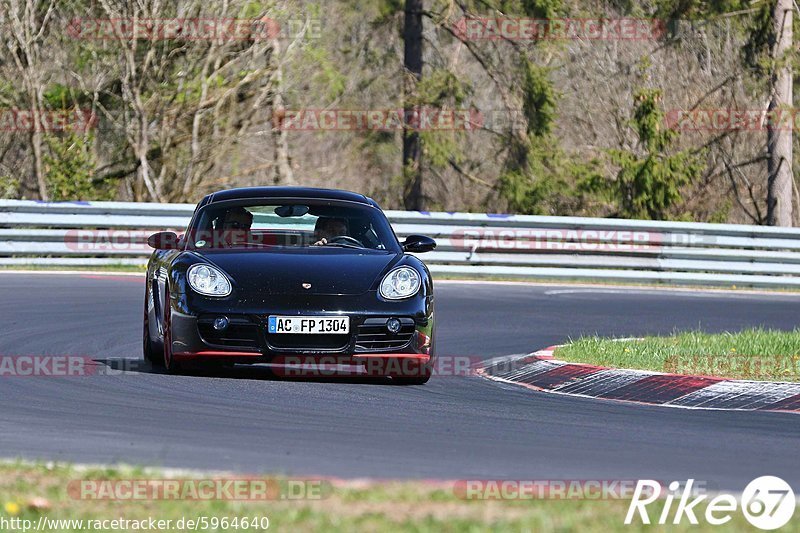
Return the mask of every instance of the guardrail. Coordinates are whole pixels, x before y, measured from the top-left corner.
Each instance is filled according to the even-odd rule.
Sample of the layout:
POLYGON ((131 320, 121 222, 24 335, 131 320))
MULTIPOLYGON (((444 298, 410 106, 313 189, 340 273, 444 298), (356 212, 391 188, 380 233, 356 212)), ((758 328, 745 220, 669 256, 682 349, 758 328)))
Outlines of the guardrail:
MULTIPOLYGON (((416 232, 434 237, 439 245, 436 251, 421 256, 434 273, 458 276, 510 277, 545 279, 583 279, 602 281, 718 285, 753 287, 800 287, 800 229, 739 225, 542 216, 386 211, 399 238, 416 232)), ((78 202, 46 203, 31 201, 0 200, 0 266, 46 265, 59 266, 144 265, 151 250, 146 244, 146 237, 156 230, 185 228, 193 211, 194 205, 108 202, 78 202)))

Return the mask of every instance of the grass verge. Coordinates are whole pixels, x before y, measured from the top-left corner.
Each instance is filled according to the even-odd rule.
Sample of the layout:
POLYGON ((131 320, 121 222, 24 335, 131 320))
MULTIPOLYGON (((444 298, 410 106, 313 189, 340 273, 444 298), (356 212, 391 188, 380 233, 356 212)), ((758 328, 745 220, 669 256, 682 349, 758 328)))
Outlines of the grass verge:
POLYGON ((800 328, 790 332, 761 329, 749 329, 734 333, 709 334, 698 331, 681 332, 665 337, 647 337, 643 339, 621 341, 596 337, 582 337, 555 351, 554 357, 563 360, 609 367, 648 370, 693 375, 701 375, 737 379, 776 381, 800 381, 800 328))
MULTIPOLYGON (((43 516, 50 520, 51 531, 86 531, 85 525, 88 520, 110 520, 121 518, 132 520, 155 519, 172 521, 171 531, 183 530, 175 527, 180 519, 217 518, 268 518, 271 531, 504 531, 578 531, 582 532, 645 531, 653 527, 635 523, 625 527, 624 520, 629 502, 622 500, 542 500, 486 501, 466 500, 456 495, 450 486, 434 486, 417 482, 354 482, 335 485, 321 500, 251 502, 217 501, 118 501, 73 499, 67 489, 71 481, 80 480, 164 479, 167 475, 132 468, 77 469, 67 466, 17 464, 0 464, 0 520, 16 518, 36 524, 43 516), (84 530, 75 524, 54 527, 52 520, 83 520, 84 530)), ((685 525, 670 527, 670 531, 713 531, 713 526, 690 526, 687 521, 685 525)), ((734 513, 733 521, 727 525, 744 530, 746 523, 741 513, 734 513)), ((652 520, 660 516, 663 502, 657 502, 648 507, 652 520)), ((228 531, 264 531, 253 527, 233 529, 229 526, 228 531)))

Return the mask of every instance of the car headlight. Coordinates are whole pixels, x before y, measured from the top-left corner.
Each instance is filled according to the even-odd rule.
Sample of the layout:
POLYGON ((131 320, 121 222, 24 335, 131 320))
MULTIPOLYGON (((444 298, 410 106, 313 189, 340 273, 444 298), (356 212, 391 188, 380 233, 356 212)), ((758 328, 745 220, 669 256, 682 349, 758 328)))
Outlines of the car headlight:
POLYGON ((209 296, 216 296, 221 297, 228 296, 232 290, 231 284, 227 277, 217 268, 204 264, 198 264, 190 267, 187 274, 188 282, 192 289, 201 294, 209 296))
POLYGON ((411 297, 417 293, 421 284, 421 279, 419 273, 414 269, 410 267, 400 267, 393 270, 386 275, 382 281, 380 287, 380 295, 387 299, 394 300, 411 297))

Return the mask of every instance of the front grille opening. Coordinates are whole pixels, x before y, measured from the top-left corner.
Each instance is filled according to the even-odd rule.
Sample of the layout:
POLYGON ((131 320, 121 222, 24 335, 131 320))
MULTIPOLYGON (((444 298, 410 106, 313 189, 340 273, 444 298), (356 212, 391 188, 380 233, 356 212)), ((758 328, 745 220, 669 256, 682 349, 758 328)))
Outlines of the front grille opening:
POLYGON ((233 348, 259 348, 259 325, 246 317, 228 317, 230 322, 228 327, 224 330, 219 331, 213 328, 213 322, 216 316, 209 317, 205 316, 198 319, 198 327, 201 338, 208 344, 228 347, 233 348))
POLYGON ((384 318, 370 318, 366 320, 359 326, 356 341, 356 351, 367 352, 376 352, 396 350, 406 347, 412 340, 415 330, 415 323, 413 319, 409 318, 398 318, 401 322, 401 328, 399 332, 395 334, 389 332, 386 327, 386 322, 390 317, 384 318))

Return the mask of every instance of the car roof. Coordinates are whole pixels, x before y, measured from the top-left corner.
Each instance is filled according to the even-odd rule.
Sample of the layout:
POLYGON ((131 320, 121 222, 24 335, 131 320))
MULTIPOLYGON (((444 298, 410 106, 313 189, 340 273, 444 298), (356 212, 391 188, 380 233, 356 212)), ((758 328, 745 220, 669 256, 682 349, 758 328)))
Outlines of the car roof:
POLYGON ((216 192, 209 195, 201 201, 201 205, 229 200, 256 198, 306 198, 340 200, 355 202, 370 205, 374 204, 364 195, 344 190, 304 187, 270 186, 252 187, 228 189, 216 192))

